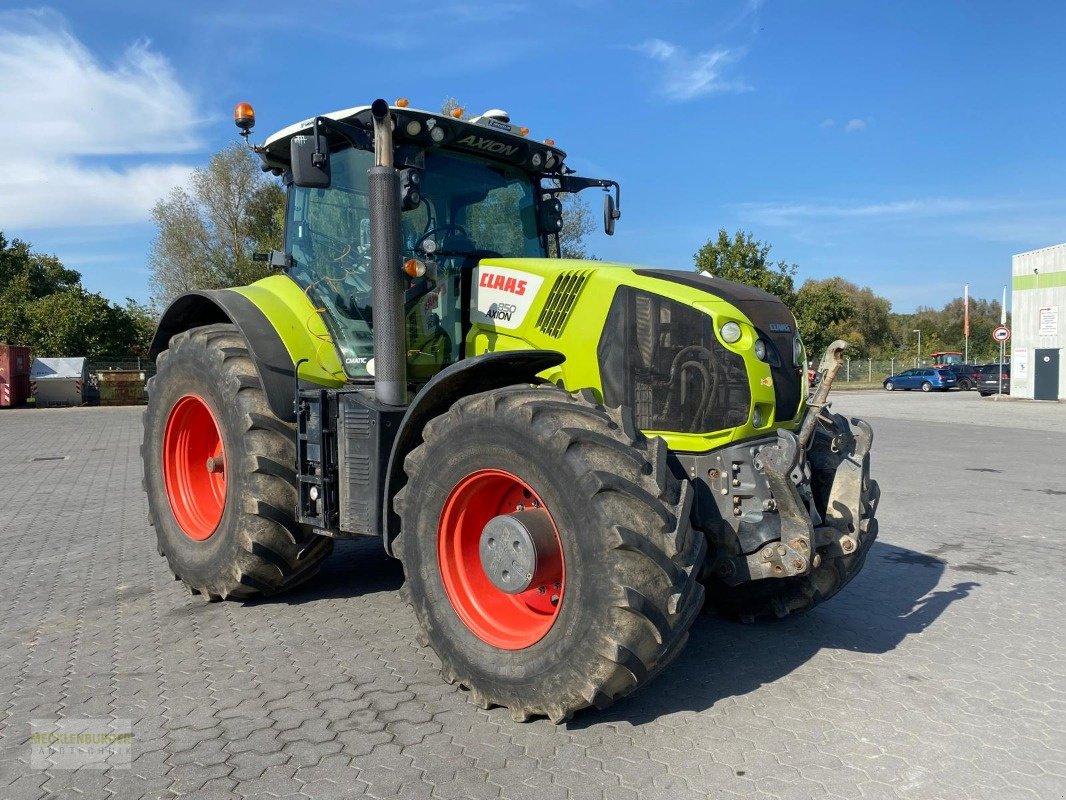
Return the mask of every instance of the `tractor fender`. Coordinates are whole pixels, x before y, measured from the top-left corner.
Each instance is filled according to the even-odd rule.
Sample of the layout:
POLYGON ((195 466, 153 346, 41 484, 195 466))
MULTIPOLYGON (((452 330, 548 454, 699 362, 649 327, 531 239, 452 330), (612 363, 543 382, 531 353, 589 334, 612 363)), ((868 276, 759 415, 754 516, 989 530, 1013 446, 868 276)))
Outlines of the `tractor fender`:
POLYGON ((518 350, 490 352, 464 359, 444 369, 430 380, 415 396, 402 419, 394 441, 388 463, 382 508, 386 509, 384 537, 386 551, 392 556, 392 543, 399 532, 400 520, 392 507, 392 500, 407 481, 403 463, 407 455, 422 442, 422 431, 430 420, 444 413, 460 398, 510 385, 543 382, 537 375, 543 371, 559 365, 566 360, 561 352, 550 350, 518 350))
POLYGON ((263 312, 250 300, 236 291, 225 289, 188 292, 174 300, 162 315, 151 345, 149 356, 152 360, 167 347, 172 336, 199 326, 220 323, 228 323, 237 325, 247 342, 250 354, 258 372, 270 409, 276 417, 290 423, 295 422, 294 399, 296 388, 296 376, 293 361, 280 335, 263 312))

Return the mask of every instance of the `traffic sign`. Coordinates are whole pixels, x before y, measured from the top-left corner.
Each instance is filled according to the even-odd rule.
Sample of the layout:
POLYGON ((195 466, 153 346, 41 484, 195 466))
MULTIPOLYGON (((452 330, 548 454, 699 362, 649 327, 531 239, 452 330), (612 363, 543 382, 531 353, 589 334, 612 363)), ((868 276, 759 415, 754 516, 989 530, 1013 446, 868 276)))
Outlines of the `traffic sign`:
POLYGON ((993 338, 998 342, 1005 342, 1011 337, 1011 333, 1008 327, 1001 325, 994 329, 993 334, 993 338))

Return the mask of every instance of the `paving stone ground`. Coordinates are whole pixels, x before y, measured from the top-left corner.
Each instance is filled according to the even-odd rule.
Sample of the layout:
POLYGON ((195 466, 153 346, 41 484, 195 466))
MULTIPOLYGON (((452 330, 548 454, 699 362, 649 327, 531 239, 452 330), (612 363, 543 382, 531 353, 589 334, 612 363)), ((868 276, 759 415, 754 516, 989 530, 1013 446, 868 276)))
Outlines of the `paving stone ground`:
POLYGON ((583 713, 566 726, 513 722, 505 709, 479 710, 439 677, 437 658, 415 642, 413 616, 398 597, 403 573, 375 541, 341 543, 314 585, 273 602, 209 604, 186 593, 157 555, 140 486, 140 409, 0 410, 0 798, 342 798, 671 798, 901 798, 963 800, 1066 797, 1066 640, 1063 621, 1066 553, 1066 406, 1026 407, 1024 427, 974 425, 975 395, 937 398, 937 420, 923 420, 919 397, 839 395, 837 411, 861 406, 875 424, 874 469, 883 489, 880 537, 862 574, 844 593, 804 617, 749 627, 705 615, 696 623, 689 648, 652 685, 604 712, 583 713), (133 720, 132 767, 95 770, 30 769, 30 719, 104 717, 133 720), (958 397, 957 416, 942 410, 958 397), (1032 423, 1033 414, 1047 414, 1047 425, 1032 423))

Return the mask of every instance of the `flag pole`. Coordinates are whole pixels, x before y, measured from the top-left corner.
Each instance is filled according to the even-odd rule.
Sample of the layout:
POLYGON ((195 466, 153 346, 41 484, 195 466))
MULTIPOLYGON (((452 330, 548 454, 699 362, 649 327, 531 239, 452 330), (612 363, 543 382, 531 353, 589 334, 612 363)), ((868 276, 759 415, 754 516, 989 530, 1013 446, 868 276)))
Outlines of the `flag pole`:
POLYGON ((967 282, 964 287, 964 320, 963 324, 964 334, 964 363, 969 365, 969 355, 968 342, 970 334, 969 313, 969 286, 967 282))

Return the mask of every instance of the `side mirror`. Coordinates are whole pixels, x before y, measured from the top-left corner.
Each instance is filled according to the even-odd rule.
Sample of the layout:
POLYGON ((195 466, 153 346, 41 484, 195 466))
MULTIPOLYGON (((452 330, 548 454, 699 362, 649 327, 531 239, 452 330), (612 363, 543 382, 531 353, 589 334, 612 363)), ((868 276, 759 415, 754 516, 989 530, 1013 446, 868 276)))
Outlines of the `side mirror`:
POLYGON ((539 231, 549 235, 558 233, 561 231, 563 223, 562 215, 563 213, 561 201, 557 198, 552 197, 541 202, 539 206, 537 214, 539 231))
POLYGON ((609 192, 604 197, 604 229, 606 234, 610 236, 614 234, 615 225, 615 221, 620 218, 621 212, 616 208, 614 198, 609 192))
POLYGON ((290 144, 290 151, 293 182, 296 186, 304 188, 328 188, 331 182, 329 148, 328 142, 324 136, 314 136, 302 135, 293 137, 290 144))

